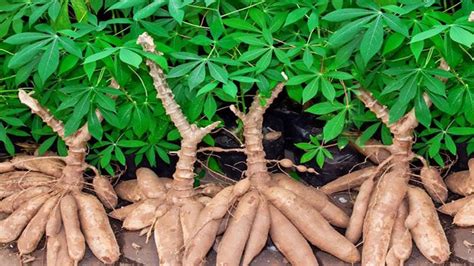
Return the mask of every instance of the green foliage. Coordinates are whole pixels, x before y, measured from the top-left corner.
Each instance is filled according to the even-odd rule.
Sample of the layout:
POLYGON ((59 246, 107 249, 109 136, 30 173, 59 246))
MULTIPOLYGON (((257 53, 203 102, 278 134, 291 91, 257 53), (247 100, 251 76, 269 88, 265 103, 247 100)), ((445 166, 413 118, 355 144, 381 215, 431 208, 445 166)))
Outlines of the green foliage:
POLYGON ((297 146, 308 151, 303 161, 315 159, 321 166, 330 153, 324 148, 337 139, 339 144, 345 144, 343 131, 356 129, 362 132, 361 140, 380 134, 384 142, 391 141, 387 129, 356 100, 354 90, 362 86, 373 92, 380 101, 389 107, 392 122, 414 107, 422 126, 418 128, 419 138, 432 145, 417 145, 419 152, 442 163, 440 151, 457 152, 454 143, 473 139, 474 106, 472 49, 474 26, 466 20, 469 12, 474 9, 473 1, 375 0, 344 1, 338 0, 259 1, 247 0, 231 1, 203 0, 53 0, 34 0, 30 1, 0 0, 0 60, 2 76, 0 87, 0 105, 4 110, 0 116, 0 140, 9 153, 13 153, 12 137, 27 137, 30 130, 33 138, 41 143, 42 152, 54 145, 64 154, 64 144, 43 124, 18 102, 15 91, 19 87, 33 87, 36 97, 66 124, 66 132, 71 133, 87 121, 95 142, 91 147, 90 156, 94 163, 112 172, 111 163, 125 164, 125 154, 135 154, 136 163, 146 157, 153 165, 159 159, 168 163, 168 151, 177 149, 179 135, 170 122, 159 102, 143 61, 148 58, 162 66, 181 106, 189 119, 205 125, 217 119, 216 110, 232 103, 245 110, 245 97, 256 89, 267 95, 276 83, 283 80, 279 72, 284 71, 289 77, 286 91, 291 99, 304 105, 306 111, 327 122, 321 135, 313 137, 310 144, 297 146), (155 39, 162 56, 145 53, 135 44, 136 36, 147 30, 155 39), (429 111, 422 98, 424 92, 430 96, 434 105, 429 111), (438 70, 441 57, 447 60, 451 71, 438 70), (100 109, 106 121, 99 125, 94 109, 100 109), (118 91, 107 86, 113 77, 121 85, 118 91), (446 83, 440 82, 437 77, 447 78, 446 83))

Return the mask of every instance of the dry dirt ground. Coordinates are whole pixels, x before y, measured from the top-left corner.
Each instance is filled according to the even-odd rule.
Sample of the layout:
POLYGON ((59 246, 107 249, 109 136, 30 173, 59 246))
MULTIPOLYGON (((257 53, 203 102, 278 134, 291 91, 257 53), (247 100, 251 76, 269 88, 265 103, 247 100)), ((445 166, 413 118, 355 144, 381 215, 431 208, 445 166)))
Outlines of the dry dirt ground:
MULTIPOLYGON (((135 232, 129 232, 123 231, 120 227, 120 223, 114 221, 112 224, 117 235, 122 254, 120 261, 115 265, 158 265, 158 257, 155 247, 152 237, 146 244, 145 237, 141 237, 135 232)), ((448 265, 474 265, 474 228, 455 228, 450 225, 451 220, 445 216, 442 216, 443 225, 445 226, 453 254, 448 265)), ((39 246, 42 248, 29 256, 19 258, 14 242, 13 244, 4 245, 0 247, 0 265, 16 266, 22 264, 36 266, 46 265, 44 242, 39 246)), ((254 261, 251 265, 290 265, 269 241, 266 248, 254 261)), ((315 253, 321 265, 341 266, 349 265, 338 260, 334 257, 328 254, 315 249, 315 253)), ((406 265, 432 265, 415 249, 411 258, 407 261, 406 265)), ((350 208, 350 204, 349 195, 345 193, 340 193, 333 196, 335 200, 342 208, 350 208)), ((94 266, 103 264, 96 259, 89 250, 80 265, 94 266)), ((207 265, 214 265, 216 253, 212 250, 208 256, 207 265)))

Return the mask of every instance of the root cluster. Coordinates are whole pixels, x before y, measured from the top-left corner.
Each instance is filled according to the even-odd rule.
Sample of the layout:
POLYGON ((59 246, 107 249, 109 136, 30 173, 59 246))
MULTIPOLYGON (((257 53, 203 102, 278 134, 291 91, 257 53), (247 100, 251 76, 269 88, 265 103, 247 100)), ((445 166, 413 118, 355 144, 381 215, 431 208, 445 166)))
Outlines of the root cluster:
POLYGON ((86 243, 95 256, 104 263, 110 264, 116 262, 120 255, 119 247, 105 211, 104 207, 113 208, 117 203, 117 197, 109 179, 101 175, 92 167, 85 163, 86 146, 90 136, 86 125, 70 136, 65 136, 62 122, 54 118, 51 114, 26 92, 20 89, 19 96, 21 102, 29 106, 33 113, 41 117, 65 142, 68 147, 68 153, 67 157, 49 156, 44 157, 20 155, 7 162, 0 163, 0 199, 0 212, 9 213, 8 217, 0 221, 0 243, 7 243, 17 240, 17 246, 21 255, 29 254, 35 250, 43 236, 47 236, 47 265, 76 265, 84 258, 86 243), (82 173, 88 168, 92 168, 96 173, 92 184, 86 183, 82 173), (96 196, 85 193, 83 190, 95 191, 96 196))

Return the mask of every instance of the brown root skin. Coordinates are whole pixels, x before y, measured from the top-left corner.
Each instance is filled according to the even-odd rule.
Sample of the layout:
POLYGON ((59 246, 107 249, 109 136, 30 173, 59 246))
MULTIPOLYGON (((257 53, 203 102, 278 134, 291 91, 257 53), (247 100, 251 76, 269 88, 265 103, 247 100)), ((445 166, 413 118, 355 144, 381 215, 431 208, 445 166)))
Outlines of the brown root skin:
POLYGON ((115 187, 115 191, 119 198, 131 202, 137 202, 146 198, 138 186, 138 182, 134 179, 135 180, 130 180, 122 181, 115 187))
POLYGON ((18 238, 18 237, 46 200, 51 196, 48 195, 40 195, 28 201, 23 204, 16 210, 10 215, 6 218, 0 221, 0 243, 7 243, 13 241, 18 238))
POLYGON ((448 176, 445 180, 446 184, 450 191, 460 195, 467 196, 473 193, 474 193, 474 182, 470 182, 470 172, 472 171, 462 171, 458 172, 455 172, 448 176))
POLYGON ((78 209, 75 198, 70 194, 68 194, 61 198, 60 205, 61 215, 66 236, 68 246, 69 256, 78 263, 84 257, 85 251, 85 239, 80 227, 80 223, 78 213, 78 209))
POLYGON ((0 165, 0 173, 4 173, 14 171, 15 169, 14 165, 10 162, 1 162, 0 165))
POLYGON ((387 254, 386 262, 387 266, 396 266, 403 265, 405 261, 409 258, 412 252, 412 238, 409 229, 405 227, 405 221, 408 215, 408 205, 405 199, 401 205, 400 205, 392 232, 390 244, 390 248, 387 254))
POLYGON ((64 169, 65 165, 64 161, 54 158, 45 157, 41 157, 26 155, 19 155, 12 158, 11 162, 16 169, 32 171, 45 173, 46 174, 57 178, 61 178, 63 169, 64 169))
POLYGON ((461 207, 459 211, 455 214, 454 218, 453 223, 459 226, 464 227, 474 226, 474 198, 471 198, 468 202, 461 207))
POLYGON ((260 200, 256 214, 245 248, 245 251, 242 258, 242 265, 246 266, 250 264, 253 259, 262 251, 266 244, 270 228, 270 215, 268 203, 264 197, 260 197, 260 200))
POLYGON ((34 251, 38 245, 43 236, 45 232, 47 222, 50 215, 51 211, 57 203, 59 198, 58 196, 53 196, 46 201, 23 231, 17 242, 17 246, 20 254, 28 254, 34 251))
POLYGON ((320 214, 303 199, 285 189, 275 186, 264 191, 266 198, 285 215, 312 244, 346 262, 353 263, 360 261, 360 255, 355 246, 335 230, 330 225, 320 214), (308 222, 311 222, 312 226, 308 226, 308 222))
POLYGON ((305 185, 291 178, 284 174, 276 174, 271 177, 277 182, 279 187, 284 188, 292 192, 298 196, 305 199, 310 205, 314 208, 327 220, 333 225, 338 227, 345 228, 349 225, 349 218, 347 214, 330 201, 327 195, 320 191, 314 188, 305 185))
POLYGON ((200 211, 204 208, 204 205, 198 201, 193 199, 186 199, 180 208, 180 212, 179 212, 183 238, 183 243, 185 243, 190 237, 196 221, 198 219, 200 211))
POLYGON ((353 209, 349 224, 345 233, 346 238, 353 243, 357 243, 361 236, 363 227, 364 219, 366 215, 371 195, 374 188, 374 183, 373 179, 369 178, 362 184, 359 190, 353 209))
POLYGON ((318 262, 310 246, 306 240, 297 229, 278 209, 271 205, 270 204, 269 210, 271 218, 270 236, 277 247, 279 249, 292 265, 301 266, 318 265, 318 262))
POLYGON ((123 221, 133 210, 139 206, 142 202, 137 202, 133 203, 123 207, 115 209, 111 212, 108 215, 113 218, 118 220, 123 221))
POLYGON ((439 202, 437 203, 442 203, 446 201, 448 196, 448 190, 439 172, 436 168, 430 166, 426 166, 421 169, 420 176, 421 181, 425 189, 434 201, 439 202))
POLYGON ((352 172, 338 178, 321 187, 320 190, 328 195, 338 192, 352 189, 352 188, 360 186, 365 180, 372 176, 376 175, 377 167, 368 167, 363 169, 352 172))
POLYGON ((474 199, 474 195, 470 195, 472 196, 467 196, 467 197, 456 200, 449 203, 444 204, 440 207, 438 209, 439 212, 452 216, 453 216, 466 204, 472 199, 474 199))
POLYGON ((388 251, 393 227, 399 206, 405 196, 407 188, 409 176, 409 170, 403 166, 393 166, 390 171, 381 177, 372 194, 365 220, 363 230, 364 241, 362 261, 362 265, 383 265, 385 262, 385 257, 388 251), (374 243, 369 245, 368 243, 374 243))
POLYGON ((58 234, 60 232, 62 225, 61 215, 59 201, 58 202, 52 209, 49 216, 47 221, 45 230, 46 236, 54 236, 58 234))
POLYGON ((164 201, 163 197, 162 199, 148 199, 144 200, 141 204, 132 210, 129 215, 126 216, 123 223, 123 228, 133 231, 136 230, 140 230, 153 224, 155 217, 155 213, 157 209, 164 201))
POLYGON ((220 243, 217 254, 216 263, 218 265, 238 266, 240 262, 247 241, 256 215, 259 203, 259 196, 257 190, 252 190, 244 195, 240 200, 220 243))
POLYGON ((93 185, 94 191, 98 197, 99 199, 106 208, 111 209, 115 208, 118 202, 118 197, 110 181, 107 177, 100 175, 94 177, 93 181, 93 185))
POLYGON ((181 250, 184 244, 183 239, 183 235, 182 228, 180 220, 180 208, 171 208, 168 212, 158 219, 154 226, 154 233, 155 241, 157 249, 160 259, 160 265, 182 265, 182 257, 181 250))
POLYGON ((120 256, 120 250, 116 239, 103 206, 97 198, 91 195, 83 193, 75 193, 74 195, 79 211, 79 217, 85 238, 89 247, 95 256, 101 261, 106 264, 111 264, 117 261, 120 256))
POLYGON ((138 188, 141 192, 147 198, 163 198, 167 191, 164 184, 161 182, 159 177, 151 170, 147 168, 139 168, 136 172, 138 188))
POLYGON ((439 221, 438 215, 429 195, 421 189, 416 187, 408 187, 409 214, 404 225, 409 229, 416 244, 421 253, 430 261, 438 264, 443 263, 449 259, 450 251, 448 242, 444 231, 439 221))
POLYGON ((6 198, 1 201, 0 202, 0 212, 7 213, 11 213, 19 207, 19 206, 33 198, 39 195, 46 194, 51 190, 49 187, 43 186, 40 186, 36 187, 32 187, 14 194, 13 194, 6 198))

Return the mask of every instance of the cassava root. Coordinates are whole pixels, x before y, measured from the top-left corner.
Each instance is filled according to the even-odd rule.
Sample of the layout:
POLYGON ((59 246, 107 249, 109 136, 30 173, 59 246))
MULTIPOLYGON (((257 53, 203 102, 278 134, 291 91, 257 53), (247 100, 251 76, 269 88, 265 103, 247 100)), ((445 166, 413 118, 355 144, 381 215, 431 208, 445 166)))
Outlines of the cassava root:
MULTIPOLYGON (((87 123, 72 135, 66 136, 63 123, 55 118, 51 113, 29 94, 20 89, 19 94, 20 101, 26 105, 61 137, 69 148, 67 157, 20 155, 0 164, 0 198, 4 198, 0 203, 0 211, 11 214, 0 222, 0 243, 7 243, 18 239, 18 248, 21 255, 27 255, 35 250, 43 236, 47 235, 47 265, 77 265, 84 256, 87 244, 102 263, 113 263, 117 261, 120 255, 119 247, 102 204, 96 197, 81 192, 85 186, 93 187, 97 196, 109 208, 113 208, 116 204, 117 197, 108 179, 102 176, 96 176, 92 184, 86 184, 83 174, 85 170, 90 167, 85 161, 87 149, 87 141, 92 137, 89 133, 87 123)), ((102 120, 100 113, 95 114, 102 120)))

